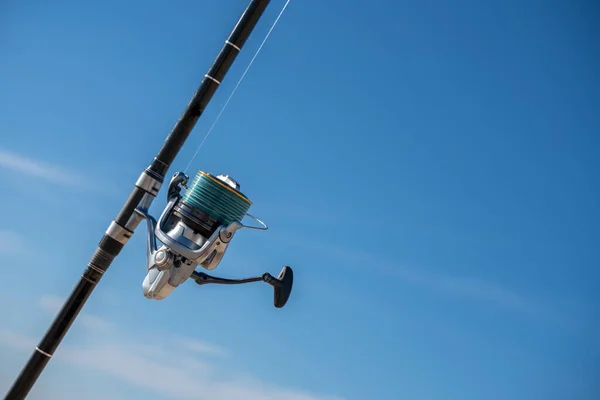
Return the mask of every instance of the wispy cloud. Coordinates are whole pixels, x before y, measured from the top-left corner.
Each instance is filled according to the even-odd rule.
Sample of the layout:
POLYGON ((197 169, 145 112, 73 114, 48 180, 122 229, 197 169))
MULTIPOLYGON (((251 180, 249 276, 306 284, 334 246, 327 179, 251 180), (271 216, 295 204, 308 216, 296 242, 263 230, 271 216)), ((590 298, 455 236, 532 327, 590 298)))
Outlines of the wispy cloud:
MULTIPOLYGON (((479 303, 486 304, 505 310, 531 316, 548 315, 552 312, 547 310, 538 302, 501 285, 474 277, 466 277, 454 276, 419 268, 399 264, 383 258, 371 252, 358 249, 345 248, 329 243, 325 244, 308 240, 304 238, 280 235, 279 239, 293 246, 321 256, 345 265, 359 267, 368 266, 369 269, 388 276, 397 278, 405 282, 425 289, 455 297, 467 298, 479 303)), ((559 318, 557 315, 552 318, 559 318)))
POLYGON ((73 168, 68 168, 37 159, 31 157, 11 150, 4 149, 0 149, 0 172, 2 169, 25 175, 28 179, 32 178, 46 182, 93 192, 106 194, 112 192, 114 188, 111 186, 99 181, 98 177, 93 177, 82 174, 80 170, 73 168))
MULTIPOLYGON (((109 331, 115 327, 108 321, 102 318, 89 313, 83 312, 78 318, 78 322, 86 328, 97 332, 100 331, 109 331)), ((56 313, 63 304, 65 300, 57 296, 51 295, 45 295, 40 298, 39 303, 42 309, 56 313)))
POLYGON ((25 246, 25 241, 23 237, 15 231, 3 229, 0 229, 0 254, 16 254, 24 250, 25 246))
POLYGON ((201 354, 219 356, 228 356, 228 351, 224 348, 214 344, 202 341, 195 339, 183 338, 179 338, 179 345, 193 352, 201 354))
POLYGON ((535 302, 516 292, 493 283, 484 281, 479 278, 450 276, 437 273, 433 273, 404 267, 394 269, 393 273, 401 278, 412 283, 437 291, 493 305, 506 310, 526 314, 531 316, 538 315, 541 310, 539 305, 535 302))
POLYGON ((42 179, 47 181, 70 186, 80 186, 86 182, 76 172, 66 170, 54 165, 29 158, 23 155, 8 150, 0 149, 0 167, 30 176, 42 179))
MULTIPOLYGON (((228 361, 225 371, 215 363, 200 357, 207 354, 226 354, 226 349, 215 345, 181 337, 158 338, 145 333, 127 334, 108 321, 96 316, 97 320, 103 320, 104 327, 113 327, 92 344, 73 346, 63 344, 54 357, 56 362, 61 362, 108 376, 147 391, 162 395, 170 399, 196 399, 200 397, 215 400, 343 400, 339 397, 316 395, 299 390, 282 388, 270 383, 266 383, 246 374, 230 372, 235 367, 228 361)), ((8 329, 0 329, 0 344, 24 351, 30 351, 36 346, 36 340, 8 329)), ((62 302, 59 298, 52 296, 44 296, 39 303, 42 308, 54 311, 62 302)))

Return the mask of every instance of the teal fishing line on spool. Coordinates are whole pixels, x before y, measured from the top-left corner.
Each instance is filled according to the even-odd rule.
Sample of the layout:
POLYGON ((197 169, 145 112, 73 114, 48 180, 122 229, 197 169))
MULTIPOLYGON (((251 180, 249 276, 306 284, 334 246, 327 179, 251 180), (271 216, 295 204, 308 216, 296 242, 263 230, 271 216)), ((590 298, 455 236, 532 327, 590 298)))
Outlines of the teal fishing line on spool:
POLYGON ((241 222, 242 219, 246 214, 252 203, 246 196, 215 177, 202 171, 199 171, 182 197, 182 200, 189 205, 204 212, 214 219, 225 225, 235 221, 241 222))

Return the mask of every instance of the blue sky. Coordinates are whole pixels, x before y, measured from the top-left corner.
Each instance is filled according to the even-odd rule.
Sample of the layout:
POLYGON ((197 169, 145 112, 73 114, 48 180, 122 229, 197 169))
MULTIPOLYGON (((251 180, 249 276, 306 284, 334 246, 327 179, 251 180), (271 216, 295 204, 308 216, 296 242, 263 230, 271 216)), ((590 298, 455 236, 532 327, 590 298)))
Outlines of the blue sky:
MULTIPOLYGON (((600 321, 598 317, 599 213, 600 87, 599 7, 592 1, 424 1, 418 2, 292 1, 191 167, 234 176, 254 203, 250 212, 270 224, 268 232, 241 231, 216 273, 229 277, 276 273, 287 263, 295 268, 295 288, 285 309, 273 309, 269 287, 201 287, 186 283, 164 301, 147 301, 140 290, 145 271, 145 230, 139 229, 101 282, 31 394, 30 399, 358 400, 363 399, 593 399, 600 389, 594 379, 600 367, 600 321)), ((52 2, 30 0, 4 3, 0 15, 0 185, 3 194, 0 228, 0 389, 7 389, 83 270, 106 227, 119 210, 141 170, 148 165, 189 100, 245 6, 247 1, 52 2)), ((285 2, 273 1, 169 172, 184 169, 285 2)), ((150 210, 157 215, 166 202, 163 191, 150 210)))

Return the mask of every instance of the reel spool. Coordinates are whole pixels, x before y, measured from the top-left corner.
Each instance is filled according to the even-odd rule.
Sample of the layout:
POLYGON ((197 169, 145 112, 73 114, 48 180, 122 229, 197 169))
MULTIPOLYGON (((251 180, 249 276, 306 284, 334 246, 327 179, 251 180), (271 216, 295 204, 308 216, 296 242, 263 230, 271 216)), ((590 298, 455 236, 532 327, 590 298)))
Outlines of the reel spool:
POLYGON ((181 172, 175 173, 168 187, 168 203, 157 221, 150 215, 143 202, 136 210, 137 215, 147 220, 148 230, 147 273, 142 285, 144 296, 150 299, 163 300, 177 287, 191 277, 199 285, 210 283, 235 284, 263 281, 274 287, 274 304, 278 309, 285 305, 290 295, 293 282, 293 271, 289 266, 284 267, 277 279, 267 272, 260 277, 233 280, 214 277, 196 270, 197 265, 207 270, 213 270, 218 266, 237 230, 244 228, 260 230, 268 230, 267 224, 247 213, 252 203, 240 190, 240 186, 234 179, 227 175, 216 176, 199 170, 188 188, 189 177, 181 172), (246 215, 257 222, 261 226, 246 226, 241 221, 246 215), (158 247, 157 240, 163 243, 158 247), (187 190, 181 195, 182 188, 187 190))

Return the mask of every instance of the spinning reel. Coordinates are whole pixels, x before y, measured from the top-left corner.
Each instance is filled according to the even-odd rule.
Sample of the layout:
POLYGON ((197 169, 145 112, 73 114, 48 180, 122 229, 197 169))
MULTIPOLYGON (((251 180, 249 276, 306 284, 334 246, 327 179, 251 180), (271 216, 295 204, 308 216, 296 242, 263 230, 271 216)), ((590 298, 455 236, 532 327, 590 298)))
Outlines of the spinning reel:
POLYGON ((213 271, 222 259, 236 232, 243 228, 262 230, 268 229, 267 225, 247 212, 251 204, 250 200, 240 192, 240 185, 233 179, 226 175, 214 176, 200 170, 188 188, 188 176, 181 172, 175 173, 169 184, 167 196, 168 203, 157 222, 148 212, 149 203, 142 202, 135 211, 139 217, 146 220, 148 229, 147 244, 147 273, 142 285, 144 296, 150 299, 163 300, 177 287, 190 278, 200 285, 212 283, 217 284, 238 284, 262 281, 274 287, 274 306, 278 308, 284 307, 291 293, 293 281, 293 270, 286 265, 276 279, 268 272, 259 277, 240 279, 228 279, 215 277, 195 270, 197 266, 213 271), (241 223, 243 216, 248 216, 260 224, 260 226, 248 226, 241 223), (185 194, 181 194, 181 188, 187 189, 185 194), (163 244, 158 246, 157 239, 163 244))

